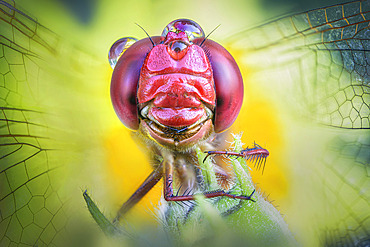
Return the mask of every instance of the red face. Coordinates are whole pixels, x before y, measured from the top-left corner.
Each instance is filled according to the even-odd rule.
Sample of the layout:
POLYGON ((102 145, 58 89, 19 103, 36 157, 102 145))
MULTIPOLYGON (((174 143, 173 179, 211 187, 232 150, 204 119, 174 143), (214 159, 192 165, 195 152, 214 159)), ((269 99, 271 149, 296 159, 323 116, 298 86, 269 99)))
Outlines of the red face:
POLYGON ((199 25, 189 20, 182 19, 171 22, 166 28, 161 37, 152 37, 153 45, 149 38, 136 42, 126 50, 122 47, 134 39, 127 38, 117 41, 112 47, 110 53, 110 59, 114 63, 116 58, 123 52, 116 65, 113 73, 111 90, 112 102, 117 114, 125 125, 130 128, 139 131, 162 146, 170 148, 187 148, 204 139, 214 131, 221 132, 230 126, 235 120, 240 109, 243 97, 243 86, 240 72, 233 58, 223 47, 210 40, 204 41, 204 34, 199 25))

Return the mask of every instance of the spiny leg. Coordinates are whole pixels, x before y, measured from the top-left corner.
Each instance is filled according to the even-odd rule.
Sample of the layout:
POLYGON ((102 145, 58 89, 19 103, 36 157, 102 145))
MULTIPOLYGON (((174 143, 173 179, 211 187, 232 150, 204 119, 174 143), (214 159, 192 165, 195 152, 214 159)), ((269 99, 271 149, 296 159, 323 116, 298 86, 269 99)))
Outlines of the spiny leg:
POLYGON ((245 156, 241 153, 226 151, 207 151, 203 152, 208 154, 206 156, 203 160, 204 163, 208 157, 212 155, 219 155, 234 156, 243 157, 245 156))
MULTIPOLYGON (((167 162, 163 165, 165 166, 165 170, 164 183, 165 181, 164 190, 164 197, 166 201, 184 201, 195 200, 195 195, 193 194, 174 195, 173 192, 173 174, 174 170, 173 165, 171 162, 167 162)), ((250 200, 254 202, 256 201, 251 198, 252 194, 253 196, 254 190, 249 196, 228 194, 230 193, 221 190, 216 190, 218 191, 214 191, 204 192, 203 195, 207 198, 212 198, 217 197, 224 196, 235 199, 250 200)))
POLYGON ((163 162, 161 162, 159 166, 151 173, 141 185, 127 201, 122 205, 113 221, 113 223, 119 222, 120 218, 144 197, 159 181, 163 176, 163 162))
POLYGON ((263 174, 265 168, 266 160, 269 155, 269 151, 265 149, 255 143, 253 148, 248 148, 241 151, 240 153, 227 151, 206 151, 207 154, 203 161, 204 162, 209 156, 214 155, 219 155, 232 156, 243 157, 247 159, 245 160, 250 160, 250 162, 254 162, 257 167, 259 170, 262 164, 262 168, 263 166, 262 172, 263 174))

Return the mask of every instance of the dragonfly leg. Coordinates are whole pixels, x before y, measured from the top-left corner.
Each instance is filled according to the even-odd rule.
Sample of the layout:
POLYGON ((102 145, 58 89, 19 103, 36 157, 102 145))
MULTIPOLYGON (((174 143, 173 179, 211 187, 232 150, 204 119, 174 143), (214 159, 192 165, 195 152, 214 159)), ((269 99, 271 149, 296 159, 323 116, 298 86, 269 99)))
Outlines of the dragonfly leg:
POLYGON ((113 223, 119 222, 120 218, 144 197, 159 181, 163 176, 163 161, 146 179, 141 185, 127 201, 122 205, 113 221, 113 223))
POLYGON ((265 149, 256 144, 255 143, 253 148, 248 148, 243 150, 239 153, 235 152, 223 151, 206 151, 207 154, 203 161, 204 162, 209 156, 214 155, 220 155, 231 156, 244 157, 247 161, 248 159, 251 163, 255 162, 257 169, 260 169, 262 165, 262 173, 263 175, 265 165, 266 163, 266 159, 269 155, 269 152, 265 149))
POLYGON ((243 157, 245 156, 241 153, 226 151, 207 151, 203 152, 208 154, 206 156, 203 160, 204 163, 208 157, 212 155, 218 155, 235 156, 243 157))
MULTIPOLYGON (((173 175, 174 171, 173 164, 170 162, 166 162, 164 167, 165 171, 164 179, 165 183, 164 188, 164 197, 166 201, 184 201, 195 200, 195 194, 174 195, 173 192, 173 175)), ((243 195, 234 195, 224 191, 225 190, 215 190, 217 191, 212 191, 201 193, 207 198, 212 198, 217 197, 224 196, 235 199, 249 200, 254 202, 256 201, 251 198, 255 191, 252 192, 251 195, 247 196, 243 195)))

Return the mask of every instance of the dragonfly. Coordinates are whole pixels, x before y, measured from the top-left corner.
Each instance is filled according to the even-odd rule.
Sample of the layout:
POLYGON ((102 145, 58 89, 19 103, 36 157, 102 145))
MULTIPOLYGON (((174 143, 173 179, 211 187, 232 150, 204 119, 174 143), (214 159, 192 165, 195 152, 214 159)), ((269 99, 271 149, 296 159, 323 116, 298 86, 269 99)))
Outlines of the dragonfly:
MULTIPOLYGON (((234 59, 222 46, 215 42, 207 39, 201 27, 194 21, 187 19, 177 19, 168 24, 165 28, 161 36, 149 37, 140 41, 126 37, 120 39, 113 44, 109 53, 110 64, 114 70, 111 81, 111 96, 114 108, 121 121, 129 128, 137 132, 139 138, 145 141, 148 149, 163 160, 157 164, 154 159, 154 171, 119 210, 116 221, 133 206, 163 177, 164 181, 164 198, 168 201, 185 201, 194 200, 196 195, 192 193, 205 182, 197 172, 197 164, 192 164, 192 159, 195 155, 195 147, 204 147, 219 146, 219 133, 227 129, 234 121, 242 105, 243 89, 243 83, 240 71, 234 59), (175 176, 179 181, 181 187, 175 196, 173 189, 175 176)), ((235 195, 221 189, 216 191, 206 191, 202 193, 206 198, 213 198, 223 196, 235 199, 255 201, 248 195, 235 195)), ((228 187, 232 179, 223 167, 223 163, 214 162, 215 170, 220 186, 228 187)), ((250 158, 266 158, 269 152, 256 144, 254 149, 242 152, 243 156, 250 158)), ((220 151, 205 151, 210 155, 220 151)))
MULTIPOLYGON (((285 17, 239 32, 224 40, 221 44, 234 54, 244 77, 245 101, 234 128, 252 132, 255 128, 245 128, 252 120, 261 126, 250 137, 269 133, 269 138, 285 148, 268 148, 272 155, 269 159, 271 167, 274 155, 282 155, 282 167, 288 167, 289 199, 291 203, 283 205, 288 224, 295 228, 301 241, 308 246, 329 245, 337 246, 350 245, 364 246, 369 240, 369 124, 369 1, 356 1, 317 9, 285 17), (285 141, 277 142, 277 137, 270 129, 281 131, 285 141), (269 106, 264 105, 260 98, 265 99, 269 106), (276 117, 277 122, 267 122, 276 117)), ((1 95, 1 124, 0 213, 1 245, 50 245, 66 232, 84 236, 80 227, 67 226, 68 220, 81 219, 81 212, 70 207, 66 198, 73 201, 67 191, 79 190, 81 185, 93 188, 102 180, 94 174, 103 173, 95 163, 106 163, 101 147, 102 132, 107 133, 120 124, 116 119, 108 101, 99 91, 108 86, 103 65, 95 56, 98 52, 91 52, 81 40, 79 45, 51 31, 46 23, 39 22, 22 7, 23 2, 1 1, 1 72, 2 76, 1 95), (94 85, 98 76, 100 84, 94 85)), ((133 143, 124 138, 124 162, 130 162, 135 170, 146 160, 133 152, 133 143)), ((267 138, 255 141, 269 143, 267 138)), ((270 176, 266 167, 264 177, 270 176)))

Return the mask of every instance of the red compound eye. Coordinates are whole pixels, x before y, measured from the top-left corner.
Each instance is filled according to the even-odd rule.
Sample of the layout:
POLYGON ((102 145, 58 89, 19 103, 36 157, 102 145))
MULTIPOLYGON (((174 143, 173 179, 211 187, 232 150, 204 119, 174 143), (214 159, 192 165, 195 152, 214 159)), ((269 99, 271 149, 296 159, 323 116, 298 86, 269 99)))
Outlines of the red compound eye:
MULTIPOLYGON (((243 100, 243 80, 239 68, 231 54, 226 49, 216 42, 207 39, 201 46, 207 53, 212 67, 216 91, 216 105, 214 123, 215 132, 222 132, 231 126, 236 119, 239 113, 243 100)), ((202 42, 202 40, 198 40, 194 43, 202 42)))

